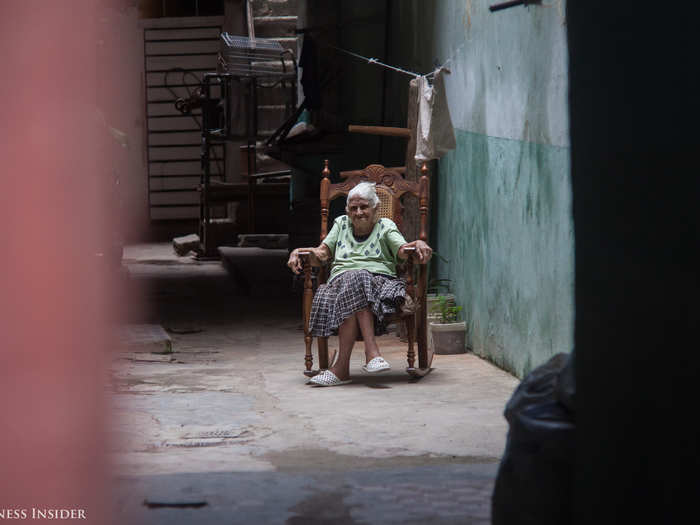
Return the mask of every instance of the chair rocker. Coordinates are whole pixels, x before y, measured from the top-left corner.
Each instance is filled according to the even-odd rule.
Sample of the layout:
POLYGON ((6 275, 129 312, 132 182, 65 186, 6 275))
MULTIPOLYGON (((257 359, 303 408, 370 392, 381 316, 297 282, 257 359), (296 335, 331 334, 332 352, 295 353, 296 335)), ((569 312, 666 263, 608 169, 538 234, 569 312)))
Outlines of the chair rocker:
MULTIPOLYGON (((330 183, 328 161, 325 160, 320 189, 321 219, 321 242, 328 234, 328 212, 330 202, 336 198, 346 196, 353 187, 361 182, 376 182, 376 193, 380 200, 378 213, 380 218, 389 218, 395 222, 400 231, 402 230, 404 204, 401 198, 406 194, 412 194, 417 199, 407 199, 406 204, 417 205, 420 217, 420 240, 427 241, 427 220, 429 197, 429 187, 428 168, 423 164, 419 181, 408 181, 402 176, 403 168, 388 168, 374 163, 361 170, 340 173, 341 178, 346 179, 338 183, 330 183)), ((407 261, 397 267, 398 276, 405 278, 407 295, 411 297, 416 307, 413 313, 398 313, 387 322, 405 322, 408 342, 406 373, 418 379, 431 372, 432 353, 428 350, 426 309, 427 269, 426 263, 414 265, 412 256, 407 261), (418 367, 415 366, 415 353, 414 346, 418 344, 418 367), (417 267, 417 282, 413 275, 417 267)), ((303 308, 303 320, 305 344, 305 375, 310 377, 329 367, 328 344, 328 337, 318 337, 318 356, 319 370, 313 370, 312 341, 309 324, 313 297, 312 270, 309 251, 300 251, 304 275, 303 308)), ((321 266, 317 279, 318 285, 326 283, 328 276, 328 266, 321 266)))

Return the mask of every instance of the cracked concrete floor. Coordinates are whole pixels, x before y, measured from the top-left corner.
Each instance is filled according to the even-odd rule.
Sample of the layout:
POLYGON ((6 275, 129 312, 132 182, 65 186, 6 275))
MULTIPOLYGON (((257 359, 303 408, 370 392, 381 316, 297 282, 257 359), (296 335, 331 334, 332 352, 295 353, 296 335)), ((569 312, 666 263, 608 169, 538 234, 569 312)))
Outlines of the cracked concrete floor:
MULTIPOLYGON (((489 523, 491 491, 508 427, 501 413, 518 380, 472 354, 434 357, 432 374, 419 381, 412 380, 405 372, 405 345, 392 335, 380 337, 380 347, 394 369, 371 377, 359 371, 362 361, 361 342, 353 356, 353 384, 329 389, 310 386, 302 374, 304 344, 300 321, 300 300, 291 290, 291 276, 285 288, 262 280, 252 296, 243 296, 219 262, 200 263, 172 255, 169 244, 129 248, 125 260, 129 273, 128 297, 141 297, 141 307, 130 306, 128 321, 160 324, 171 332, 173 353, 170 361, 152 362, 130 359, 115 359, 111 383, 114 417, 112 455, 115 471, 115 517, 122 523, 489 523), (151 509, 144 502, 169 504, 151 509), (174 508, 170 505, 207 504, 174 508)), ((337 341, 331 338, 330 349, 337 348, 337 341)))

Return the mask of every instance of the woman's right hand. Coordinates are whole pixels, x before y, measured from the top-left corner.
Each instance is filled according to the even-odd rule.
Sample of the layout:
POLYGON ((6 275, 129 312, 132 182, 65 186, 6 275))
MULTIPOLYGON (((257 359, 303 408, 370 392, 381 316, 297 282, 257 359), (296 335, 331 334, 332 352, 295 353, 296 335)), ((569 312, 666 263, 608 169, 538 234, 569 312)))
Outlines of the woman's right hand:
POLYGON ((303 269, 303 264, 302 257, 299 253, 300 251, 305 253, 308 257, 308 261, 311 266, 319 266, 325 263, 329 258, 331 254, 329 249, 323 242, 318 248, 298 248, 293 250, 290 255, 287 265, 294 273, 299 274, 303 269))
POLYGON ((291 251, 287 264, 287 265, 295 274, 299 274, 303 269, 303 264, 301 258, 298 253, 299 249, 298 248, 291 251))

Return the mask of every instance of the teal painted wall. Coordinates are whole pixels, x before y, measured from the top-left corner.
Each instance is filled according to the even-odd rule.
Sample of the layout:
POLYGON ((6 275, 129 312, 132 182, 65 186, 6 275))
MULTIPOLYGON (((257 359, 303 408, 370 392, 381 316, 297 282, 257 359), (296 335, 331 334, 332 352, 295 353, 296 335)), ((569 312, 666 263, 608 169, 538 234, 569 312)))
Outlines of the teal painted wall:
MULTIPOLYGON (((488 1, 423 1, 393 1, 390 61, 419 72, 431 71, 433 64, 448 61, 451 73, 446 79, 446 89, 457 140, 457 149, 439 160, 436 184, 433 245, 450 263, 435 262, 436 277, 449 278, 468 324, 467 345, 477 353, 521 377, 556 353, 573 350, 574 237, 571 205, 570 158, 568 135, 566 36, 563 1, 555 1, 544 7, 515 8, 497 13, 488 13, 488 1)), ((387 111, 388 124, 405 124, 404 96, 387 111)), ((407 78, 393 78, 391 87, 404 94, 407 78)))
POLYGON ((450 264, 438 264, 438 276, 451 279, 453 290, 463 308, 464 318, 468 323, 467 345, 474 351, 520 377, 555 353, 571 350, 573 333, 573 233, 570 215, 569 152, 568 148, 493 137, 461 130, 456 130, 458 148, 440 161, 438 187, 435 244, 440 254, 449 260, 450 264))

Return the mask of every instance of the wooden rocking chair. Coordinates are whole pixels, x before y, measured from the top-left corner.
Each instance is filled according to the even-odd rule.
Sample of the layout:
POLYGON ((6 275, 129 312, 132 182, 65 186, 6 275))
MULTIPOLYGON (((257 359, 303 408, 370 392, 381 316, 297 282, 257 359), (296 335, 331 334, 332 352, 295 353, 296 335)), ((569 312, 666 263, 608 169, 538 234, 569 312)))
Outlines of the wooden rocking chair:
MULTIPOLYGON (((328 234, 328 216, 329 204, 333 199, 347 195, 352 188, 359 183, 367 181, 376 183, 376 192, 380 200, 379 209, 379 218, 388 218, 394 221, 401 231, 403 206, 401 199, 404 194, 411 194, 416 197, 415 201, 419 208, 420 220, 420 228, 419 239, 427 242, 427 220, 429 197, 428 167, 423 164, 419 181, 407 181, 401 174, 404 168, 389 168, 376 164, 370 165, 362 170, 343 172, 339 175, 346 180, 339 183, 331 183, 329 178, 330 172, 327 159, 322 174, 320 189, 321 217, 321 242, 328 234)), ((404 264, 400 265, 399 276, 407 280, 407 294, 412 298, 416 308, 413 314, 400 313, 388 321, 401 321, 405 323, 408 342, 407 360, 408 364, 406 370, 411 376, 419 378, 428 374, 431 369, 432 355, 429 351, 427 341, 426 297, 427 283, 427 268, 425 264, 418 264, 417 288, 414 284, 414 268, 412 256, 404 264), (417 341, 418 349, 418 367, 415 367, 415 355, 414 346, 417 341)), ((312 376, 329 367, 328 337, 318 337, 318 348, 319 370, 313 370, 312 341, 309 324, 313 296, 312 275, 309 251, 298 251, 303 263, 304 279, 303 306, 303 318, 305 337, 305 375, 312 376)), ((327 266, 322 266, 318 275, 318 284, 324 284, 327 279, 327 266)))

